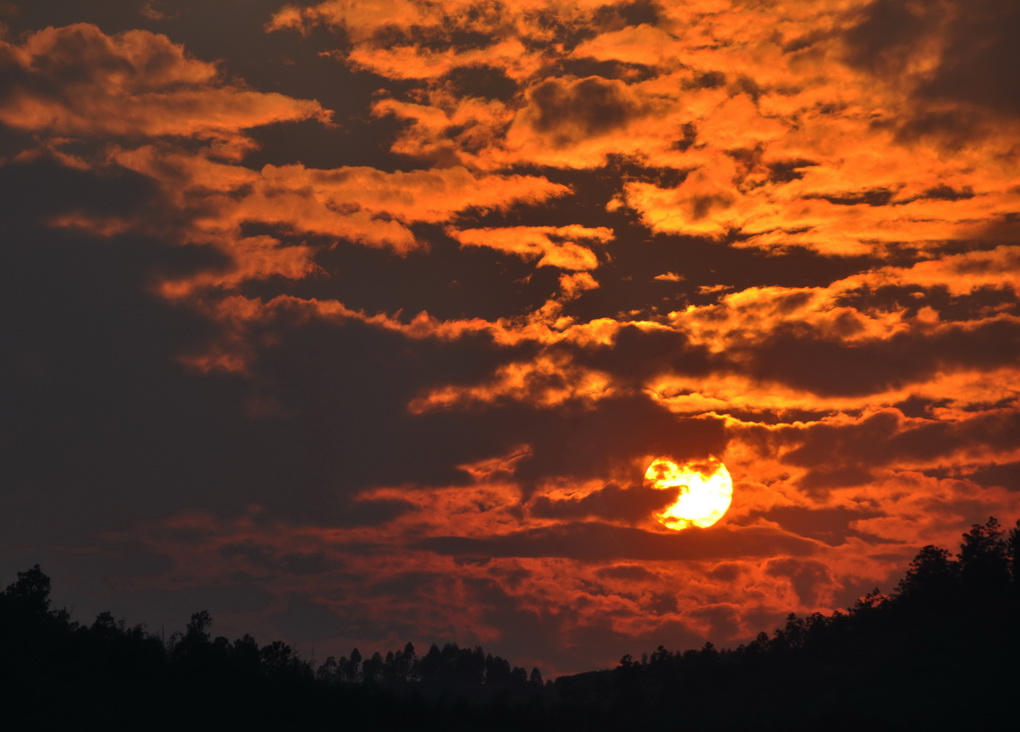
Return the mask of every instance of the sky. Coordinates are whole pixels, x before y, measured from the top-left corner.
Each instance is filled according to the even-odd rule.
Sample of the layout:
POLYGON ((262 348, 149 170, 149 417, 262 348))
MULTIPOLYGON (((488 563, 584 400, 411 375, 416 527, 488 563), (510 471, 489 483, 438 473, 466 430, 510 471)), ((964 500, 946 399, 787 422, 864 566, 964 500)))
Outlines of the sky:
POLYGON ((876 587, 890 592, 921 545, 955 546, 961 531, 994 515, 1010 526, 1020 515, 1020 101, 1013 72, 1020 67, 1020 5, 998 0, 570 0, 220 0, 0 1, 0 334, 0 583, 38 562, 53 580, 55 599, 85 623, 102 610, 168 634, 206 608, 218 634, 286 640, 310 660, 454 640, 554 674, 614 666, 624 653, 742 643, 798 614, 845 608, 876 587), (734 479, 732 507, 715 526, 674 531, 653 520, 677 495, 642 480, 652 460, 703 461, 721 459, 734 479))

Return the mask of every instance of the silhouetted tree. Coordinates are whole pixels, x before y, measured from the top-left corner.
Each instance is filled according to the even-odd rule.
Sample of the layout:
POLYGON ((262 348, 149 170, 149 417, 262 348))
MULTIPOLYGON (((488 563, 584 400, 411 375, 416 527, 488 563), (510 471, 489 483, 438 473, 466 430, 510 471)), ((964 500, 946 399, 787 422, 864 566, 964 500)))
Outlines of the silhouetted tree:
POLYGON ((28 611, 40 614, 46 613, 50 607, 51 580, 40 570, 40 565, 36 564, 28 570, 17 574, 17 581, 7 587, 4 594, 12 601, 28 611))
POLYGON ((377 683, 382 680, 384 665, 383 659, 379 652, 375 652, 370 658, 366 658, 362 663, 361 677, 365 682, 372 683, 377 683))
POLYGON ((1010 530, 1007 541, 1007 550, 1012 581, 1014 586, 1020 588, 1020 519, 1018 519, 1013 529, 1010 530))
POLYGON ((932 545, 926 545, 918 553, 911 562, 904 577, 897 586, 898 594, 912 601, 929 602, 937 602, 943 600, 959 590, 959 564, 951 559, 948 549, 932 545))
POLYGON ((991 516, 985 524, 973 524, 971 530, 964 534, 959 555, 961 579, 965 590, 972 593, 989 594, 1000 590, 1008 584, 1010 576, 1010 570, 1006 544, 999 522, 991 516))
POLYGON ((337 680, 338 672, 338 664, 336 660, 333 656, 329 656, 326 660, 316 671, 316 679, 323 682, 333 682, 337 680))
POLYGON ((362 657, 358 649, 354 648, 352 650, 350 659, 341 659, 340 666, 342 670, 342 677, 344 681, 351 682, 357 682, 360 678, 360 672, 362 657))

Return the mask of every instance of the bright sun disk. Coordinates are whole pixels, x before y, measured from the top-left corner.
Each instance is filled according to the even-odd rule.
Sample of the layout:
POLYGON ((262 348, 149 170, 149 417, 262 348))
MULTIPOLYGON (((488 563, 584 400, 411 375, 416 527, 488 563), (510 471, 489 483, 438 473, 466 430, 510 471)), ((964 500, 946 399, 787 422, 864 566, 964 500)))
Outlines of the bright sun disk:
POLYGON ((713 457, 704 460, 690 461, 681 465, 666 459, 656 459, 648 466, 644 478, 656 489, 680 489, 677 501, 662 511, 653 514, 657 521, 670 529, 679 530, 694 526, 704 528, 713 525, 724 516, 731 503, 733 486, 731 477, 723 462, 713 457))

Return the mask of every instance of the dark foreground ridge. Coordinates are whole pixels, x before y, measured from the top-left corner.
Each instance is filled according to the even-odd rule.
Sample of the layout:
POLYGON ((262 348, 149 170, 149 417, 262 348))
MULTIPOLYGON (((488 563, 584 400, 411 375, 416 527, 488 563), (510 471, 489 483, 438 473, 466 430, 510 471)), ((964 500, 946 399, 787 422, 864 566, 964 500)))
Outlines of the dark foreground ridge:
POLYGON ((837 730, 984 729, 1017 722, 1020 683, 1020 523, 1007 535, 993 518, 965 533, 958 553, 926 545, 911 562, 894 595, 871 593, 845 612, 788 618, 785 627, 732 650, 701 649, 673 653, 662 647, 638 661, 626 655, 616 669, 590 672, 543 683, 537 669, 529 674, 501 658, 451 644, 417 655, 411 643, 398 652, 328 660, 316 670, 280 641, 261 647, 249 636, 234 641, 210 635, 210 614, 195 613, 185 631, 165 640, 101 613, 91 626, 74 622, 66 611, 51 608, 49 578, 36 566, 22 573, 0 596, 0 696, 4 728, 14 730, 85 728, 100 730, 317 730, 356 728, 378 730, 837 730))

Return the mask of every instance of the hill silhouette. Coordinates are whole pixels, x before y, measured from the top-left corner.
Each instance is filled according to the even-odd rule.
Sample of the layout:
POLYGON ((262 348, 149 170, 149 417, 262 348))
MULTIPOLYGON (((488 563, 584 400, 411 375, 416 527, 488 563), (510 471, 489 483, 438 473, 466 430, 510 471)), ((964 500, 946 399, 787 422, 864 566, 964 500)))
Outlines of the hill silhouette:
POLYGON ((249 635, 233 641, 211 635, 212 618, 205 610, 194 614, 184 630, 165 640, 102 612, 91 625, 80 624, 52 605, 50 580, 36 564, 0 593, 0 688, 6 701, 2 718, 7 729, 48 730, 82 725, 105 730, 191 730, 202 729, 315 730, 356 726, 380 730, 585 730, 646 729, 737 730, 980 729, 1016 721, 1014 707, 1020 674, 1020 522, 1007 534, 993 517, 964 534, 958 553, 934 545, 921 548, 892 594, 870 593, 845 612, 789 617, 783 627, 732 650, 718 650, 710 643, 699 650, 671 651, 661 647, 639 659, 625 655, 617 667, 543 682, 539 669, 527 671, 480 649, 433 645, 422 655, 409 643, 400 650, 365 657, 357 650, 314 668, 279 641, 261 646, 249 635))

